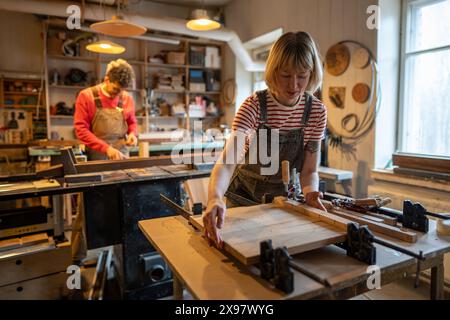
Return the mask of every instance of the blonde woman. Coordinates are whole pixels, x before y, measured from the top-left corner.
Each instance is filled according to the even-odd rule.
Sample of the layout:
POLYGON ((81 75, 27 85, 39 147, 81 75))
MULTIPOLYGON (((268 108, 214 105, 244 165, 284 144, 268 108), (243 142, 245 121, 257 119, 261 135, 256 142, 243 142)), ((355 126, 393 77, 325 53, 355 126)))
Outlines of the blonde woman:
POLYGON ((264 194, 269 193, 275 196, 284 194, 284 186, 281 179, 281 170, 279 166, 276 173, 269 176, 263 175, 261 169, 264 167, 259 160, 255 163, 249 161, 249 147, 256 138, 265 136, 258 134, 265 130, 267 134, 266 146, 271 146, 271 139, 278 136, 279 164, 284 160, 289 161, 291 168, 296 168, 299 173, 304 196, 308 205, 324 210, 318 190, 318 165, 320 158, 320 142, 323 138, 326 125, 327 112, 324 104, 312 95, 321 85, 323 73, 322 66, 316 45, 310 35, 304 32, 290 32, 281 36, 272 47, 267 62, 265 79, 268 89, 256 92, 245 100, 236 114, 232 127, 232 134, 222 154, 222 159, 228 159, 229 154, 233 153, 246 159, 242 163, 225 161, 219 161, 212 170, 208 192, 208 204, 203 216, 206 237, 218 247, 223 246, 219 230, 225 222, 226 207, 243 205, 228 198, 226 206, 223 198, 231 193, 260 203, 264 194))

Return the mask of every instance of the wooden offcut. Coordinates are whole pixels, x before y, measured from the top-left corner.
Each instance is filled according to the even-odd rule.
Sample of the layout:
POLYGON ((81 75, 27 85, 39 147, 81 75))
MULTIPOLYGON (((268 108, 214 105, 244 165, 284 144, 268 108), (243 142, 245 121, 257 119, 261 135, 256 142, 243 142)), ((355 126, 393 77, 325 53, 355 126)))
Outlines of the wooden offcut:
MULTIPOLYGON (((289 254, 295 254, 315 249, 331 244, 339 243, 345 241, 346 235, 346 226, 339 227, 331 225, 316 217, 299 215, 288 208, 281 208, 275 204, 265 204, 255 206, 232 208, 227 210, 225 222, 220 232, 224 245, 224 249, 245 265, 256 264, 259 260, 260 242, 266 240, 271 239, 274 247, 286 246, 289 254)), ((203 222, 201 217, 193 217, 190 222, 199 229, 203 229, 203 222)), ((336 220, 345 220, 337 217, 336 220)))
POLYGON ((450 172, 450 161, 447 157, 432 156, 428 156, 412 154, 393 153, 393 165, 402 168, 422 170, 441 173, 446 173, 450 172))

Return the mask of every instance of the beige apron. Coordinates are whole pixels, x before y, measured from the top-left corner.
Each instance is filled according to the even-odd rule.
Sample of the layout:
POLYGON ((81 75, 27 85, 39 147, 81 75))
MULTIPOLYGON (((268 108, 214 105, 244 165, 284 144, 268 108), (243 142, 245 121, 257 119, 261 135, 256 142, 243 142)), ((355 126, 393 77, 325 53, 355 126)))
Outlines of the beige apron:
MULTIPOLYGON (((103 108, 97 87, 92 87, 91 89, 96 107, 96 112, 92 121, 91 130, 96 137, 103 140, 124 154, 128 156, 128 150, 125 144, 125 137, 128 131, 128 125, 125 119, 124 112, 122 106, 122 97, 119 97, 117 108, 103 108)), ((106 160, 108 155, 88 148, 87 149, 88 160, 106 160)))

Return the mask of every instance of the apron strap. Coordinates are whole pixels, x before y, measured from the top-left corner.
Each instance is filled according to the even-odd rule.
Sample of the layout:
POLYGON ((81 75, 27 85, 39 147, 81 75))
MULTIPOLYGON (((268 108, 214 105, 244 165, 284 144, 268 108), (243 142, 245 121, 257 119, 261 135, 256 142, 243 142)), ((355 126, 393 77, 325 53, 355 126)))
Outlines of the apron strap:
MULTIPOLYGON (((90 88, 92 89, 91 90, 94 98, 94 102, 97 108, 100 109, 102 108, 102 105, 98 90, 99 89, 95 86, 90 88)), ((123 96, 122 93, 119 97, 119 99, 117 107, 121 109, 123 108, 123 96)))
POLYGON ((303 114, 301 121, 301 124, 302 128, 305 128, 310 116, 312 108, 312 100, 313 100, 311 95, 305 92, 305 106, 303 114))
POLYGON ((257 96, 258 96, 260 111, 260 120, 261 124, 265 124, 267 121, 267 97, 267 89, 263 90, 261 90, 256 92, 257 96))
POLYGON ((94 102, 95 104, 97 109, 102 109, 102 105, 98 90, 99 89, 95 86, 94 86, 90 88, 94 98, 94 102))
POLYGON ((117 107, 122 109, 123 107, 123 102, 122 98, 123 96, 122 93, 119 97, 119 99, 117 107))

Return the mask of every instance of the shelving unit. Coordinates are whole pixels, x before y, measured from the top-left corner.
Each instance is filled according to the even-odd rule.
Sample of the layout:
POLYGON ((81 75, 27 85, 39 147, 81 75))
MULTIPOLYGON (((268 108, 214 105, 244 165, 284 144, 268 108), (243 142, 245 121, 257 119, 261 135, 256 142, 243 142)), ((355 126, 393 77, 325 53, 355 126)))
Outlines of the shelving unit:
POLYGON ((193 65, 188 57, 191 46, 209 46, 216 47, 223 58, 224 43, 215 41, 179 38, 179 44, 167 44, 144 39, 144 37, 134 38, 113 38, 102 36, 126 47, 126 51, 120 55, 110 55, 96 54, 80 49, 80 56, 67 56, 60 52, 49 52, 48 40, 53 34, 59 31, 65 32, 69 38, 79 35, 79 31, 68 31, 65 26, 53 21, 48 21, 43 23, 45 38, 45 70, 47 81, 45 86, 46 95, 48 138, 51 138, 51 131, 59 131, 64 139, 74 139, 73 127, 68 127, 67 121, 74 118, 70 115, 50 115, 50 106, 55 105, 60 101, 64 101, 68 107, 74 105, 78 92, 90 86, 101 82, 105 73, 107 63, 112 60, 122 58, 132 65, 136 76, 136 81, 134 87, 126 90, 134 97, 138 123, 139 133, 149 132, 151 128, 159 127, 163 129, 185 128, 189 130, 191 126, 191 120, 202 119, 207 120, 208 125, 217 125, 220 120, 220 112, 218 116, 189 117, 189 103, 196 95, 205 96, 214 101, 219 110, 224 111, 221 105, 221 91, 199 92, 195 90, 189 90, 189 70, 210 71, 217 72, 220 76, 219 82, 223 83, 222 74, 223 63, 217 68, 193 65), (159 71, 183 76, 184 89, 175 89, 171 90, 155 88, 153 74, 159 71), (176 102, 185 104, 186 116, 163 114, 153 116, 150 112, 151 103, 155 102, 157 98, 165 99, 171 106, 176 102), (169 51, 184 52, 186 58, 184 64, 164 63, 157 63, 149 62, 150 58, 162 52, 171 52, 169 51), (64 82, 65 75, 71 68, 78 68, 89 73, 88 79, 86 83, 70 85, 64 82), (54 69, 58 70, 60 76, 56 84, 52 77, 54 69))
POLYGON ((3 127, 1 135, 0 143, 24 144, 31 140, 44 138, 47 137, 45 112, 46 108, 44 104, 45 100, 45 93, 41 88, 42 84, 38 76, 31 78, 28 76, 21 77, 18 75, 13 77, 5 76, 0 76, 0 127, 3 127))

